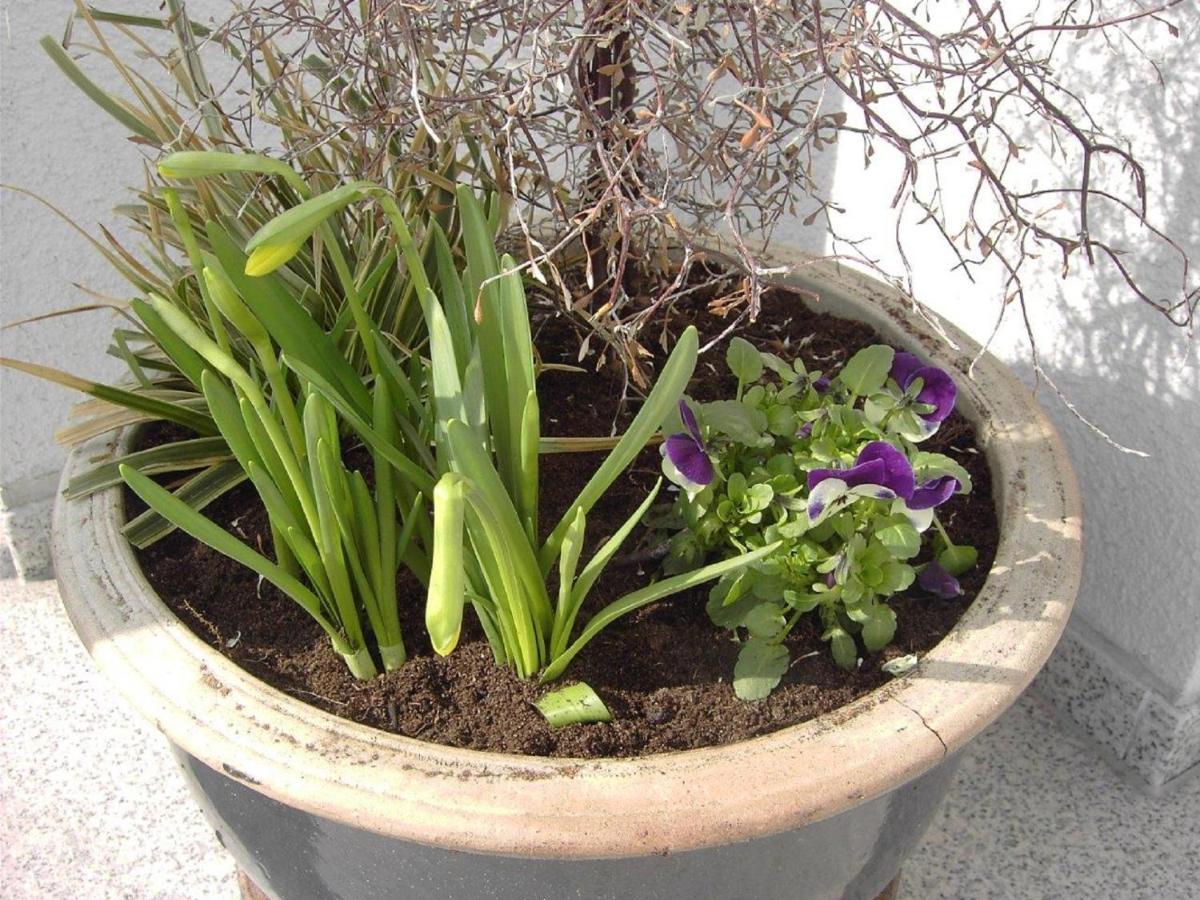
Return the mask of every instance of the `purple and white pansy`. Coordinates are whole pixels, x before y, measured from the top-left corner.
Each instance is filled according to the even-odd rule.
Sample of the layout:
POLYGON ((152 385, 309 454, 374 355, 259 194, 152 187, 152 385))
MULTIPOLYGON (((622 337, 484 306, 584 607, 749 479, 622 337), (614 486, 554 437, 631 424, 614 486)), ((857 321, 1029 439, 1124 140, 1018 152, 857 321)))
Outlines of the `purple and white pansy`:
POLYGON ((715 476, 715 471, 696 418, 686 401, 681 399, 679 403, 679 413, 686 432, 669 435, 660 448, 664 470, 670 480, 679 485, 692 497, 712 482, 715 476))
POLYGON ((894 356, 890 374, 902 391, 907 391, 918 378, 923 383, 915 398, 916 402, 933 407, 930 411, 917 414, 924 424, 933 430, 953 412, 957 396, 957 388, 951 377, 941 369, 925 363, 913 354, 899 350, 894 356))
POLYGON ((915 487, 915 479, 912 468, 904 454, 886 441, 874 441, 864 446, 860 451, 853 466, 848 469, 825 468, 811 470, 807 476, 807 485, 810 492, 826 479, 841 479, 849 489, 870 484, 886 490, 873 494, 878 499, 891 499, 897 496, 911 497, 915 487))
POLYGON ((809 494, 808 513, 810 522, 815 523, 824 518, 833 503, 843 506, 857 498, 866 497, 879 500, 894 500, 899 511, 918 513, 912 523, 921 531, 930 525, 932 509, 948 500, 960 486, 958 480, 952 476, 944 475, 917 485, 913 467, 904 453, 886 441, 872 441, 861 449, 853 465, 848 468, 824 468, 811 470, 806 477, 809 494))

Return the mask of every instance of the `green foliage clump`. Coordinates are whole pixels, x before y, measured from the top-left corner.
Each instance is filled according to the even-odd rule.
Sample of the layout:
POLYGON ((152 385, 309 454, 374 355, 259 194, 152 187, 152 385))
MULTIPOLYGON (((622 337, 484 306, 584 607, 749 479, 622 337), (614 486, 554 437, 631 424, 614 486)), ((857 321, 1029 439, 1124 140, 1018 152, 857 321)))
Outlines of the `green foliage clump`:
POLYGON ((953 494, 971 491, 970 475, 949 456, 920 450, 920 442, 932 435, 953 404, 953 385, 944 373, 881 344, 859 351, 833 378, 735 339, 727 352, 728 366, 739 381, 735 397, 681 409, 684 418, 698 418, 699 427, 691 440, 712 464, 708 483, 697 483, 680 470, 688 457, 672 448, 672 437, 664 447, 663 471, 682 488, 669 508, 659 510, 655 523, 668 542, 665 572, 687 571, 707 560, 778 545, 767 557, 723 576, 711 590, 707 609, 715 624, 733 631, 741 643, 733 687, 745 700, 766 697, 779 682, 790 663, 784 640, 804 614, 818 615, 836 663, 847 670, 857 665, 861 647, 876 652, 893 640, 897 618, 886 600, 917 582, 932 593, 953 594, 959 590, 954 578, 975 564, 974 548, 953 544, 932 508, 953 494))

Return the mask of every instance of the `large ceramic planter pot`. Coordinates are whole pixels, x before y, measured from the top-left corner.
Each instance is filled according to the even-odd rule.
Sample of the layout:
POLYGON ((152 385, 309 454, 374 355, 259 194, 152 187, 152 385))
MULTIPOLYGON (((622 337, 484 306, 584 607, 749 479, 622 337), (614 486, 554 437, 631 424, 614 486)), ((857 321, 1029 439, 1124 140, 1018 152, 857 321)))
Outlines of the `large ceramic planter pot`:
MULTIPOLYGON (((969 380, 964 371, 977 346, 953 328, 945 328, 961 351, 951 351, 890 287, 830 263, 817 263, 788 281, 820 296, 819 309, 870 323, 886 338, 958 373, 960 408, 975 426, 991 467, 1002 530, 997 556, 983 591, 951 633, 909 674, 834 712, 764 737, 728 746, 632 759, 573 760, 520 757, 447 748, 372 730, 306 706, 252 678, 192 635, 154 595, 121 535, 122 505, 118 489, 57 507, 53 547, 64 604, 83 642, 112 684, 168 738, 225 846, 266 894, 281 900, 417 898, 421 900, 667 898, 873 898, 884 891, 918 841, 949 784, 956 753, 1011 704, 1043 664, 1063 629, 1077 590, 1081 563, 1080 504, 1071 467, 1059 438, 1028 392, 995 360, 985 355, 969 380)), ((64 477, 118 450, 129 438, 121 433, 75 451, 64 477)))

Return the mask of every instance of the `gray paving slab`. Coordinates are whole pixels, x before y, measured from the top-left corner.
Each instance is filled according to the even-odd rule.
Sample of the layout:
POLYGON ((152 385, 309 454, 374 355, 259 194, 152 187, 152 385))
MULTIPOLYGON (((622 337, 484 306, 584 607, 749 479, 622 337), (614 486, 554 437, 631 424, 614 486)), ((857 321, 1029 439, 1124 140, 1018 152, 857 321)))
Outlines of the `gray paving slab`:
MULTIPOLYGON (((233 867, 189 797, 161 738, 102 685, 62 612, 53 582, 23 585, 12 579, 0 581, 0 838, 0 899, 16 900, 232 900, 236 895, 233 867)), ((1028 695, 969 747, 954 788, 917 855, 906 865, 900 900, 1024 900, 1028 898, 1090 898, 1182 900, 1200 899, 1200 778, 1188 779, 1161 800, 1146 796, 1110 769, 1086 740, 1062 729, 1037 696, 1028 695)))
POLYGON ((1113 900, 1197 900, 1200 896, 1200 777, 1186 776, 1157 800, 1108 766, 1090 740, 1060 726, 1044 701, 1028 691, 1010 711, 968 747, 953 789, 917 854, 905 866, 899 900, 1051 900, 1107 898, 1113 900))

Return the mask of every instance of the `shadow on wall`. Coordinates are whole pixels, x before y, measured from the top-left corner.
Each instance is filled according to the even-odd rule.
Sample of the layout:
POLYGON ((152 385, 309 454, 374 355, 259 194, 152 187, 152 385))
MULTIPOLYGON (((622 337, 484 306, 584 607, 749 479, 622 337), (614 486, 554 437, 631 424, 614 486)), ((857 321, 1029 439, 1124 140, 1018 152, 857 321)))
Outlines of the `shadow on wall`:
MULTIPOLYGON (((1138 300, 1113 265, 1105 261, 1089 272, 1082 260, 1074 264, 1071 280, 1062 281, 1049 255, 1029 294, 1047 298, 1038 332, 1043 364, 1068 400, 1118 442, 1149 454, 1148 458, 1120 453, 1087 428, 1047 391, 1041 397, 1068 442, 1084 495, 1087 545, 1083 586, 1077 609, 1083 619, 1131 658, 1134 673, 1173 702, 1192 702, 1200 693, 1200 595, 1185 560, 1195 559, 1195 537, 1200 527, 1200 343, 1138 300)), ((1200 259, 1200 191, 1193 174, 1200 166, 1200 84, 1193 76, 1192 48, 1200 37, 1200 8, 1189 8, 1171 17, 1180 29, 1180 38, 1155 41, 1151 48, 1167 86, 1156 83, 1148 63, 1134 50, 1116 58, 1098 46, 1075 62, 1108 92, 1095 107, 1105 112, 1115 133, 1132 136, 1132 149, 1146 167, 1150 221, 1175 240, 1196 266, 1200 259)), ((1133 222, 1093 206, 1094 231, 1125 252, 1120 261, 1150 289, 1151 297, 1179 300, 1183 274, 1180 256, 1133 222)), ((1198 276, 1194 267, 1188 278, 1194 287, 1198 276)))

